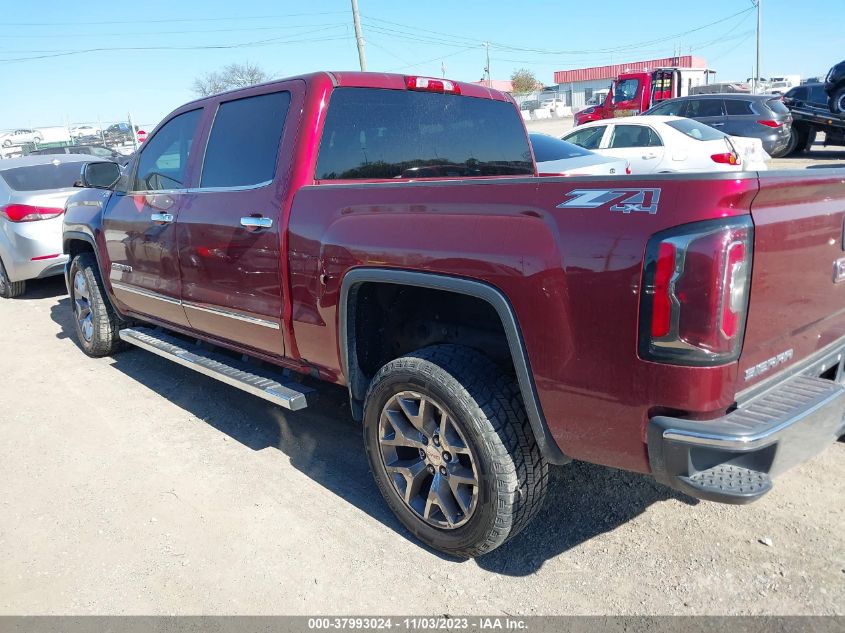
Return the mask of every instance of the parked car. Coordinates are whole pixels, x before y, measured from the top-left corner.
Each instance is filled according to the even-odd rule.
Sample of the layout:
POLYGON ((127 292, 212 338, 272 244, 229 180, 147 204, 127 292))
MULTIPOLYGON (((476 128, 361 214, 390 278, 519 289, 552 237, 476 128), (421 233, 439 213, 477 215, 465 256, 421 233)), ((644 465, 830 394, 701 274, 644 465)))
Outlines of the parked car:
POLYGON ((67 198, 78 190, 73 188, 80 175, 82 167, 90 160, 84 156, 30 156, 0 161, 0 298, 11 298, 23 294, 27 280, 61 274, 67 258, 62 249, 62 216, 67 198))
POLYGON ((825 79, 825 90, 828 95, 828 102, 831 112, 836 113, 845 113, 845 61, 842 61, 831 68, 825 79))
POLYGON ((644 115, 680 116, 696 120, 718 129, 732 136, 758 138, 762 141, 764 150, 771 156, 777 158, 785 155, 789 146, 792 123, 792 115, 780 96, 761 95, 721 94, 719 95, 697 95, 673 99, 662 103, 646 111, 644 115))
POLYGON ((29 155, 56 155, 63 154, 86 155, 98 157, 98 158, 112 160, 123 166, 129 162, 131 155, 126 155, 115 150, 101 145, 72 145, 70 146, 54 147, 35 150, 29 153, 29 155))
POLYGON ((72 138, 84 137, 88 137, 99 136, 101 131, 99 127, 88 125, 79 125, 71 128, 69 132, 72 138))
POLYGON ((628 161, 633 174, 714 171, 742 171, 748 169, 766 169, 765 160, 768 156, 754 151, 752 146, 744 144, 742 148, 723 132, 691 119, 667 116, 634 116, 596 121, 576 127, 562 137, 566 141, 605 156, 617 157, 628 161), (755 159, 753 165, 749 165, 742 159, 745 153, 755 159))
POLYGON ((543 175, 624 175, 632 173, 627 160, 603 156, 549 135, 538 133, 530 133, 529 137, 537 164, 538 174, 543 175))
POLYGON ((39 143, 43 141, 43 136, 38 130, 23 129, 19 129, 14 131, 0 134, 0 143, 4 147, 10 147, 14 145, 23 145, 29 143, 39 143))
MULTIPOLYGON (((773 488, 773 476, 814 456, 845 432, 845 310, 845 253, 840 248, 845 207, 841 170, 630 177, 538 178, 520 112, 506 95, 484 87, 440 79, 379 73, 320 72, 216 95, 184 105, 163 119, 122 178, 115 163, 91 163, 82 176, 86 188, 68 201, 64 227, 70 314, 81 350, 93 357, 115 354, 124 341, 292 410, 308 406, 308 390, 290 378, 294 372, 346 386, 373 476, 388 505, 411 534, 438 550, 465 557, 486 554, 523 529, 539 513, 550 480, 549 465, 577 459, 648 474, 694 497, 730 503, 750 503, 773 488), (402 176, 410 167, 447 163, 472 176, 432 178, 422 182, 402 176)), ((92 381, 72 385, 85 402, 109 397, 92 381)), ((674 119, 688 134, 711 129, 693 120, 674 119)), ((728 524, 724 539, 743 538, 728 524)), ((580 530, 556 521, 550 530, 580 530)))
MULTIPOLYGON (((128 123, 118 123, 109 126, 103 133, 105 140, 111 143, 124 143, 133 141, 134 136, 128 123)), ((138 126, 134 126, 136 132, 139 130, 138 126)))

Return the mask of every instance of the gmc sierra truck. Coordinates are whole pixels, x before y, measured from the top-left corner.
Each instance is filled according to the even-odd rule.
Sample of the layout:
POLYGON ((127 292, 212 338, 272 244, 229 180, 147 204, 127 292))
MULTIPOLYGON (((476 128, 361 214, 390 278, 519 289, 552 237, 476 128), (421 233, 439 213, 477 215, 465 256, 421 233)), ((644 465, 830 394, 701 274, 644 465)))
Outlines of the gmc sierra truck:
POLYGON ((775 475, 815 455, 845 432, 845 242, 845 182, 841 170, 637 177, 539 177, 520 113, 510 96, 480 86, 429 78, 372 73, 320 72, 208 97, 182 106, 162 121, 123 173, 111 163, 88 164, 80 176, 81 191, 67 204, 64 232, 68 285, 80 347, 90 356, 110 355, 129 343, 295 411, 307 405, 309 377, 346 386, 375 480, 388 505, 411 532, 434 548, 466 558, 490 551, 521 530, 537 512, 546 493, 549 466, 576 459, 644 473, 695 498, 745 504, 768 493, 775 475))

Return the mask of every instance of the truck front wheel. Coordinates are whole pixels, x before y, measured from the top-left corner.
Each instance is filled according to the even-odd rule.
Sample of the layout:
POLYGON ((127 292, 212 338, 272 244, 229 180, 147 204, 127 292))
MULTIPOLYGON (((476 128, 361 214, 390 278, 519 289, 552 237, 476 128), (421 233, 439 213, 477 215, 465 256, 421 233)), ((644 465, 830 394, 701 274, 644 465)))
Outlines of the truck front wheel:
POLYGON ((71 263, 69 271, 70 287, 70 299, 73 310, 74 322, 78 340, 81 348, 89 357, 100 357, 109 355, 123 348, 123 344, 119 337, 120 321, 106 295, 95 257, 92 253, 86 252, 76 256, 71 263))
POLYGON ((829 98, 829 104, 830 110, 834 113, 845 113, 845 86, 841 86, 832 93, 829 98))
POLYGON ((371 469, 385 500, 400 520, 416 537, 436 549, 458 557, 474 557, 489 552, 519 532, 538 511, 546 494, 549 468, 540 453, 525 412, 517 385, 487 358, 471 349, 453 345, 434 345, 389 362, 373 377, 364 406, 364 438, 371 469))

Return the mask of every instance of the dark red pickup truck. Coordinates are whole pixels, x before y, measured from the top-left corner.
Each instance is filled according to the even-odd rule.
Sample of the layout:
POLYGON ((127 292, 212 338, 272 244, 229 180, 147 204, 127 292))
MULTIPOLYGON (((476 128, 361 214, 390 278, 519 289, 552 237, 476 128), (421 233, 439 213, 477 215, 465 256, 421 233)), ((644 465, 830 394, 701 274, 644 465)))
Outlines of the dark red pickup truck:
POLYGON ((111 354, 128 342, 294 410, 306 406, 308 390, 292 380, 300 374, 348 386, 353 417, 361 422, 373 475, 390 507, 413 533, 435 548, 464 557, 482 554, 500 545, 527 524, 545 497, 549 465, 576 459, 641 472, 697 498, 734 503, 753 501, 772 488, 772 476, 810 457, 843 434, 845 345, 845 180, 832 171, 599 178, 538 177, 521 116, 510 97, 476 85, 375 73, 316 73, 206 98, 183 106, 164 120, 120 177, 109 164, 91 164, 82 175, 83 189, 68 204, 64 230, 67 276, 81 347, 90 356, 111 354))

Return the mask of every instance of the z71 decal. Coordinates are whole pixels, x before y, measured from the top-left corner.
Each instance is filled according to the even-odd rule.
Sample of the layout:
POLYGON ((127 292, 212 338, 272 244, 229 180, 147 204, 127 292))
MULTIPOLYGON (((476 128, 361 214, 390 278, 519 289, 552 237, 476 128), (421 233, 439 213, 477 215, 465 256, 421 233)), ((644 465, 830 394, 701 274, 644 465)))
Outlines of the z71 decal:
POLYGON ((661 190, 657 188, 634 189, 630 188, 620 188, 616 189, 578 189, 568 192, 569 199, 558 205, 557 208, 597 208, 610 203, 616 203, 608 210, 629 214, 633 212, 645 212, 651 214, 657 213, 661 190))

